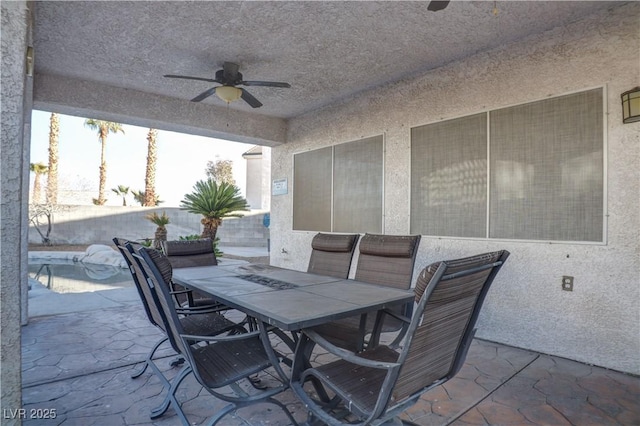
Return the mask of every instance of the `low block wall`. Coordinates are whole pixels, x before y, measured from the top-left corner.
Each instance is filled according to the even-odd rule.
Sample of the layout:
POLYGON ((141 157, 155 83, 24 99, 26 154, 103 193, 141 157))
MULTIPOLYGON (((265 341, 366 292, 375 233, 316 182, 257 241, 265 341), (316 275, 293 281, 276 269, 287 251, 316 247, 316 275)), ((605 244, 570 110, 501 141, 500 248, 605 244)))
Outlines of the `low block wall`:
MULTIPOLYGON (((66 205, 58 207, 59 211, 54 212, 53 226, 50 238, 53 244, 112 244, 112 238, 116 236, 133 240, 153 238, 156 226, 144 217, 154 212, 166 212, 171 222, 166 226, 168 233, 167 239, 177 239, 182 236, 202 233, 201 216, 189 213, 178 208, 126 206, 76 206, 66 205)), ((252 210, 240 218, 226 218, 218 231, 221 245, 236 246, 266 247, 270 232, 263 224, 263 218, 266 211, 252 210)), ((31 222, 29 232, 29 243, 39 244, 43 241, 31 222)), ((45 233, 47 228, 46 217, 41 217, 40 230, 45 233)))

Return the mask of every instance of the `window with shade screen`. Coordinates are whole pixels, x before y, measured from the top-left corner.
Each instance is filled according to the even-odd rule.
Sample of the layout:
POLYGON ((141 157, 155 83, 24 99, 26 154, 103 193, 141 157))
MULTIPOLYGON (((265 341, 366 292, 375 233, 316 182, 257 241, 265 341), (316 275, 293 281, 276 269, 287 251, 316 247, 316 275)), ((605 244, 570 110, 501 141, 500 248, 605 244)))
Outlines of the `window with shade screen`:
POLYGON ((440 236, 557 241, 604 242, 604 130, 603 89, 599 88, 423 126, 412 129, 411 233, 440 236))
POLYGON ((382 233, 383 189, 383 178, 384 174, 383 157, 384 153, 383 136, 380 135, 294 155, 293 216, 293 230, 346 232, 365 233, 382 233))
POLYGON ((457 237, 486 237, 487 167, 487 132, 486 115, 484 113, 414 128, 412 129, 411 154, 411 233, 416 234, 457 237))

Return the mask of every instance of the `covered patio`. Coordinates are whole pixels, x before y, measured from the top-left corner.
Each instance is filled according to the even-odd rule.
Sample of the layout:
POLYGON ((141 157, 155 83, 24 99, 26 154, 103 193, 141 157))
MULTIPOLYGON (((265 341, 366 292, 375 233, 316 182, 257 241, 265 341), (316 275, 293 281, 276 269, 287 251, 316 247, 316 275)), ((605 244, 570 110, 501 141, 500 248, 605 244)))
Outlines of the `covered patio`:
MULTIPOLYGON (((271 225, 271 265, 304 271, 311 251, 311 240, 317 231, 422 235, 415 271, 433 262, 506 248, 513 256, 489 294, 478 323, 478 338, 458 379, 428 394, 406 415, 419 424, 629 424, 638 423, 638 376, 640 372, 640 168, 640 122, 624 123, 620 95, 640 85, 640 2, 451 1, 443 11, 431 12, 424 2, 47 2, 2 2, 2 100, 0 281, 2 409, 53 408, 71 424, 174 424, 169 416, 152 423, 145 419, 161 388, 148 376, 132 381, 128 372, 152 344, 136 336, 153 333, 135 304, 97 314, 74 313, 48 318, 28 319, 27 251, 30 115, 36 109, 219 138, 271 147, 271 225), (171 73, 211 79, 225 62, 237 63, 246 79, 288 82, 292 87, 246 87, 264 106, 210 96, 198 103, 190 100, 217 84, 162 77, 171 73), (478 158, 455 157, 448 168, 429 170, 428 161, 434 157, 427 133, 461 119, 475 119, 477 127, 464 135, 479 136, 478 158), (527 128, 531 108, 574 99, 590 99, 588 115, 560 104, 548 117, 589 117, 571 128, 571 141, 592 143, 560 159, 547 154, 557 146, 544 125, 527 128), (347 209, 338 211, 340 190, 348 194, 349 185, 333 188, 334 164, 345 158, 356 158, 362 169, 375 164, 372 189, 362 201, 347 197, 347 209), (328 165, 306 181, 320 207, 309 216, 299 188, 305 189, 301 164, 328 165), (526 130, 520 139, 503 132, 502 151, 493 148, 493 130, 508 130, 517 117, 526 130), (468 212, 467 205, 481 213, 471 221, 448 222, 451 212, 468 212), (439 192, 431 184, 463 182, 461 193, 439 192), (518 204, 502 217, 504 201, 518 204), (564 276, 573 279, 571 291, 563 290, 564 276), (540 187, 545 199, 526 198, 540 187), (547 218, 550 204, 562 220, 547 218), (578 201, 566 215, 565 200, 578 201), (559 185, 544 187, 550 174, 559 185), (366 215, 352 208, 366 205, 366 215), (504 112, 503 122, 490 121, 504 112), (91 328, 102 323, 104 334, 91 328), (581 138, 582 130, 597 138, 581 138), (586 198, 590 209, 580 209, 586 198)), ((194 382, 185 393, 185 411, 200 422, 216 405, 194 382)), ((274 410, 238 413, 237 424, 279 424, 274 410)), ((473 144, 465 137, 445 140, 465 154, 473 144)), ((289 392, 284 394, 299 418, 304 412, 289 392)))

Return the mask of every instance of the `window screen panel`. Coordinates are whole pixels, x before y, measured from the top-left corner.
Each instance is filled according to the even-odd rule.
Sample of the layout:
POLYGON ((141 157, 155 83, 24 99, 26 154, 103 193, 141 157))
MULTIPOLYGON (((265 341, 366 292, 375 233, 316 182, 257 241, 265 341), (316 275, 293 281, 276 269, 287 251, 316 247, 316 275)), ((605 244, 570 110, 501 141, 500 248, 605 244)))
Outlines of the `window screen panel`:
POLYGON ((337 232, 378 233, 382 232, 383 186, 383 136, 378 136, 342 144, 334 146, 334 223, 333 230, 337 232))
POLYGON ((490 182, 490 237, 562 241, 586 241, 599 242, 603 240, 603 108, 602 88, 490 112, 491 143, 490 182))
POLYGON ((331 196, 332 174, 332 147, 328 147, 294 155, 293 213, 293 230, 331 231, 331 196))
POLYGON ((413 128, 411 136, 411 208, 410 233, 415 234, 461 237, 486 237, 487 185, 487 132, 486 113, 470 116, 413 128))

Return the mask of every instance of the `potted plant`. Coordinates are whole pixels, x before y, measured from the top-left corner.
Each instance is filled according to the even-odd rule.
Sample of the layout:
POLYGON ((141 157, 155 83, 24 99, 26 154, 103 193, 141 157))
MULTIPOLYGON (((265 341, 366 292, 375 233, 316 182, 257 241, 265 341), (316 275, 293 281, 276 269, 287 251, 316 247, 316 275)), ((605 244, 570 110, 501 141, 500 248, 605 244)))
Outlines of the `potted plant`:
POLYGON ((161 216, 156 212, 152 213, 147 215, 146 218, 157 226, 154 237, 154 248, 161 249, 161 241, 167 241, 167 231, 165 226, 170 223, 169 218, 164 211, 161 216))
POLYGON ((230 217, 243 217, 238 211, 249 211, 249 206, 244 198, 240 196, 240 189, 235 185, 225 182, 217 183, 212 179, 198 181, 195 185, 192 193, 186 194, 180 205, 181 209, 186 210, 191 213, 198 214, 203 216, 201 222, 203 226, 202 238, 209 238, 213 241, 216 241, 217 228, 221 225, 223 218, 230 217))

